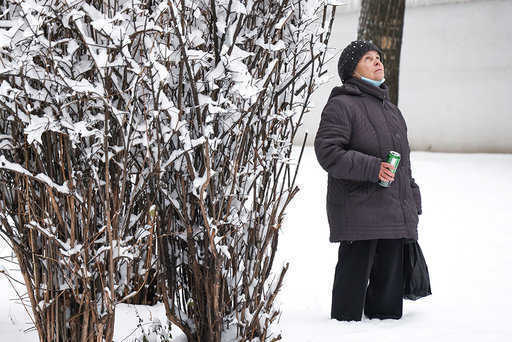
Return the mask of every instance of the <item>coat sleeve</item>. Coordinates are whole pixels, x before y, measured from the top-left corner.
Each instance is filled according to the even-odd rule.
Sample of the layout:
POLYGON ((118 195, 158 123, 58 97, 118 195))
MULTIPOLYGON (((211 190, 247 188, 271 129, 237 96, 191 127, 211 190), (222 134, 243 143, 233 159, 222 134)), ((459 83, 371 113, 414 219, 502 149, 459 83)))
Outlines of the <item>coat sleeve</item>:
POLYGON ((419 186, 416 184, 415 179, 411 177, 410 182, 414 199, 416 203, 416 205, 418 209, 418 215, 421 215, 422 213, 421 200, 421 194, 419 186))
POLYGON ((320 164, 328 173, 332 177, 345 180, 377 182, 382 159, 349 148, 348 146, 352 132, 352 125, 348 111, 343 103, 330 99, 322 111, 320 124, 315 139, 314 146, 317 159, 320 164))
MULTIPOLYGON (((419 186, 415 181, 415 180, 412 176, 412 171, 409 163, 409 170, 410 180, 410 184, 412 191, 413 196, 418 210, 418 215, 421 215, 422 213, 421 193, 420 190, 419 186)), ((410 161, 410 156, 409 159, 410 161)))

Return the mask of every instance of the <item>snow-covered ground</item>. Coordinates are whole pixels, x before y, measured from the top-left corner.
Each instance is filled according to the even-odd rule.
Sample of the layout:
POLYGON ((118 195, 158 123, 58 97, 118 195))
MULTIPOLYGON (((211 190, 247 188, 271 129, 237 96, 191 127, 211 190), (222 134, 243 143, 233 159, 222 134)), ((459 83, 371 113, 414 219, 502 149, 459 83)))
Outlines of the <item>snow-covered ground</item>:
POLYGON ((280 297, 283 311, 280 324, 285 341, 366 341, 413 341, 417 342, 448 341, 512 341, 512 331, 510 307, 512 307, 512 154, 455 154, 416 152, 411 153, 412 173, 421 189, 423 213, 420 217, 419 240, 429 267, 433 295, 415 302, 406 301, 402 320, 364 320, 360 322, 337 322, 329 319, 332 284, 337 257, 337 244, 328 244, 328 228, 325 212, 326 174, 316 162, 313 149, 308 148, 299 173, 301 190, 288 213, 288 220, 280 240, 281 257, 291 262, 285 285, 280 297))
MULTIPOLYGON (((467 342, 512 341, 511 309, 512 305, 512 154, 458 154, 413 152, 411 156, 413 175, 421 188, 424 214, 420 216, 419 232, 420 242, 429 267, 433 295, 415 302, 406 301, 402 320, 364 320, 360 322, 337 322, 329 319, 332 284, 337 255, 337 244, 328 243, 328 229, 325 212, 326 174, 317 163, 312 147, 306 147, 298 178, 301 190, 290 206, 279 244, 279 257, 275 265, 276 272, 283 262, 291 262, 284 287, 278 298, 281 303, 282 314, 274 332, 281 333, 284 341, 296 342, 365 341, 393 341, 438 342, 455 340, 467 342)), ((0 275, 0 334, 2 341, 37 342, 36 333, 22 333, 30 325, 22 307, 11 300, 15 297, 6 279, 0 275)), ((116 341, 120 341, 134 329, 137 321, 129 307, 125 306, 116 312, 116 341)), ((138 308, 139 314, 143 317, 145 308, 138 308)), ((4 256, 7 250, 0 248, 0 254, 4 256)), ((162 314, 162 307, 154 309, 162 314)))

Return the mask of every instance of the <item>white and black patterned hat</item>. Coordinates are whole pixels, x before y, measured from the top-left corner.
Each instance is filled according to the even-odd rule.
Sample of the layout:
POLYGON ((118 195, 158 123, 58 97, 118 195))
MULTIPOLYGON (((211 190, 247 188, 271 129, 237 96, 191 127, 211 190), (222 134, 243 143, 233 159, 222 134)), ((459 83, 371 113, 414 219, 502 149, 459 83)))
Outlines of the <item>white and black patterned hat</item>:
POLYGON ((354 71, 359 61, 366 52, 374 50, 378 52, 382 62, 383 55, 381 49, 375 45, 372 41, 357 40, 351 42, 342 52, 339 59, 338 64, 338 72, 342 82, 352 77, 354 71))

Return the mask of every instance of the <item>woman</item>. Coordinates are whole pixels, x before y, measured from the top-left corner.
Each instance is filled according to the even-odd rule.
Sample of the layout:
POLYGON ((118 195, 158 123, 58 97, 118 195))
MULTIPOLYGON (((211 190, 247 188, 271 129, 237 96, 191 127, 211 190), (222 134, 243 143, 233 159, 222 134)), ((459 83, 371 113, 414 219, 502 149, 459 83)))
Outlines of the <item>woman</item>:
POLYGON ((338 71, 344 86, 334 88, 323 110, 319 127, 315 140, 315 150, 318 161, 328 173, 327 213, 330 230, 330 242, 340 242, 332 296, 331 319, 360 321, 363 313, 369 318, 398 319, 402 317, 403 293, 403 246, 406 239, 417 240, 418 216, 421 212, 421 198, 419 188, 412 177, 410 166, 410 154, 406 124, 398 108, 390 102, 387 87, 384 83, 384 69, 381 50, 370 41, 354 41, 343 50, 338 63, 338 71), (389 151, 399 152, 402 158, 394 175, 392 171, 393 166, 385 161, 389 151), (393 181, 389 187, 382 187, 378 181, 393 181))

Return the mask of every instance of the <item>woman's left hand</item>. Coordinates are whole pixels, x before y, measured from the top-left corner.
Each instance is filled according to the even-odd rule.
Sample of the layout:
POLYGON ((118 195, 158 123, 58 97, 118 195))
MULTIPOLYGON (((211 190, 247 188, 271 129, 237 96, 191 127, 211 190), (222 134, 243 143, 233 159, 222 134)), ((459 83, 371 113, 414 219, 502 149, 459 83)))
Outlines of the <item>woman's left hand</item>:
POLYGON ((393 182, 394 180, 394 175, 393 171, 395 168, 392 164, 385 162, 381 162, 381 168, 379 172, 379 180, 386 182, 393 182))

